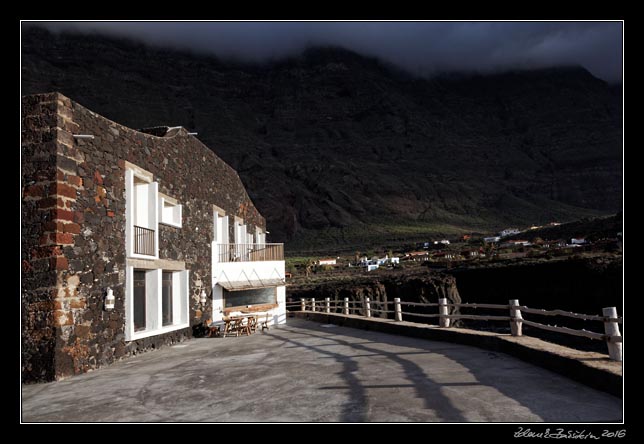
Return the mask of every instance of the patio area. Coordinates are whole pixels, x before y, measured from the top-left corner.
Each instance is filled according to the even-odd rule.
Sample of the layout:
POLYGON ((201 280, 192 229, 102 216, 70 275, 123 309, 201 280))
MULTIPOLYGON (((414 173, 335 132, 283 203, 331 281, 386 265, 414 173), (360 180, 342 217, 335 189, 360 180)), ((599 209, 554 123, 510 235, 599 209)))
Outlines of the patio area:
POLYGON ((62 421, 67 422, 499 422, 597 422, 622 421, 622 403, 620 399, 506 355, 461 345, 385 334, 289 318, 286 325, 248 336, 198 339, 126 359, 108 367, 63 381, 22 386, 22 420, 26 422, 62 421))

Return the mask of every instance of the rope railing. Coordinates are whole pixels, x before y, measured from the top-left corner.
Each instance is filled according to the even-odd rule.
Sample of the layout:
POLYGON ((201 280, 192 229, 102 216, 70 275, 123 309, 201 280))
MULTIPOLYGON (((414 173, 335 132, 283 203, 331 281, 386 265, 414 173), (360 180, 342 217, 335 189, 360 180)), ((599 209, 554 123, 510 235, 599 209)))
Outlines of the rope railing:
POLYGON ((287 303, 287 307, 295 308, 299 307, 300 311, 308 311, 349 315, 357 313, 368 318, 372 317, 372 313, 384 314, 391 320, 388 315, 393 313, 395 322, 403 321, 402 316, 425 318, 439 318, 439 327, 444 328, 450 327, 451 321, 463 319, 486 321, 499 321, 510 322, 511 336, 522 336, 522 328, 523 324, 539 329, 575 336, 584 337, 595 340, 602 340, 606 342, 611 360, 622 361, 622 346, 623 340, 619 328, 623 321, 623 317, 618 317, 615 307, 604 308, 601 316, 576 313, 557 309, 553 310, 535 309, 520 305, 518 300, 510 300, 508 304, 464 303, 448 303, 446 298, 440 298, 438 303, 402 302, 398 297, 391 301, 372 301, 368 298, 351 301, 347 298, 332 301, 328 298, 319 300, 302 298, 299 302, 293 302, 287 303), (599 321, 604 323, 604 333, 593 332, 583 329, 579 330, 566 327, 553 326, 523 319, 522 313, 545 316, 561 316, 588 321, 599 321), (479 308, 501 310, 509 310, 509 315, 500 315, 450 314, 450 309, 475 309, 479 308), (415 307, 438 307, 438 313, 422 313, 402 311, 402 306, 415 307), (394 310, 386 309, 393 304, 394 310))

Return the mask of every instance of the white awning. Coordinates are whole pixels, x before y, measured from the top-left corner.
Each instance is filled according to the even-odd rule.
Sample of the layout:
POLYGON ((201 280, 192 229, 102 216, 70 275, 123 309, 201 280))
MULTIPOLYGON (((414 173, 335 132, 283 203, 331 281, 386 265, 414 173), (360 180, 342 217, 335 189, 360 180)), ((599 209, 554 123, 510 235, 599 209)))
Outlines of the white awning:
POLYGON ((284 279, 276 278, 270 278, 272 279, 256 280, 231 281, 224 280, 217 283, 228 291, 236 291, 256 289, 276 287, 285 285, 284 279))

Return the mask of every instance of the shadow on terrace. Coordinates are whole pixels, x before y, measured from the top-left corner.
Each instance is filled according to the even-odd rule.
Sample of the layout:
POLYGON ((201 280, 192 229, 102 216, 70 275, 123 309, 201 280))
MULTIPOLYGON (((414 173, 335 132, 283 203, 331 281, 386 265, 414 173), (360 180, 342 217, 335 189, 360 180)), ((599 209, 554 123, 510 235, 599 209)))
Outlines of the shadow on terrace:
POLYGON ((196 422, 526 422, 570 422, 619 421, 622 415, 620 399, 506 355, 466 346, 315 323, 304 319, 289 318, 286 325, 244 337, 195 339, 170 347, 132 357, 96 371, 53 383, 22 386, 23 421, 141 422, 149 421, 196 422))

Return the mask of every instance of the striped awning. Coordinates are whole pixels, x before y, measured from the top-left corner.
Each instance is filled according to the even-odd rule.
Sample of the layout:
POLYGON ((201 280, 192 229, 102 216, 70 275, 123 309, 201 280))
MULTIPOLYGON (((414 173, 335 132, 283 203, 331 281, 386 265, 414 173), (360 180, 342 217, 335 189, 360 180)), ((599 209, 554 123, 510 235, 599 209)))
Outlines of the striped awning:
POLYGON ((259 280, 230 281, 225 280, 217 283, 228 291, 236 291, 267 288, 282 286, 285 285, 284 279, 274 278, 269 279, 259 280))

